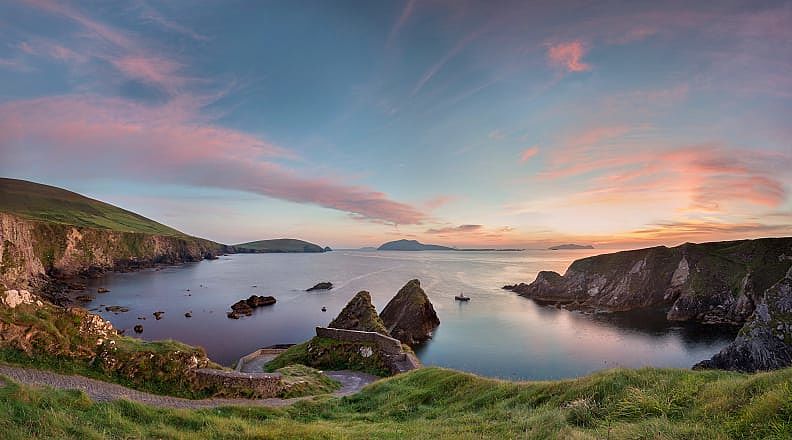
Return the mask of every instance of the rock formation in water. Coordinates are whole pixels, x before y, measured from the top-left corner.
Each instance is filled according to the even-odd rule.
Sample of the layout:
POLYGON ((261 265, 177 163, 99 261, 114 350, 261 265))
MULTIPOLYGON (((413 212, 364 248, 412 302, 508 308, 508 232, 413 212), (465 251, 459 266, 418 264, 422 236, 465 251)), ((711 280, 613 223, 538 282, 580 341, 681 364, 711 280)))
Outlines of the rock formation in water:
POLYGON ((318 245, 303 240, 295 239, 276 239, 262 240, 234 245, 234 251, 240 253, 319 253, 326 252, 328 248, 324 248, 318 245))
POLYGON ((750 372, 783 368, 792 365, 792 269, 791 267, 785 277, 767 290, 748 321, 743 327, 734 341, 710 359, 699 363, 693 368, 713 368, 735 370, 750 372))
POLYGON ((228 312, 227 317, 231 319, 238 319, 242 316, 249 316, 253 314, 254 309, 261 307, 272 305, 276 303, 276 298, 272 296, 265 296, 251 295, 250 297, 244 300, 237 301, 236 303, 231 306, 232 311, 228 312))
POLYGON ((330 282, 320 282, 312 287, 305 290, 307 291, 328 290, 332 289, 334 285, 330 282))
POLYGON ((425 341, 431 337, 433 331, 441 323, 429 299, 417 279, 413 279, 400 289, 383 310, 380 316, 387 330, 391 336, 409 345, 414 345, 425 341))
MULTIPOLYGON (((574 261, 563 276, 555 272, 541 271, 532 283, 506 286, 520 295, 540 301, 566 304, 566 308, 608 311, 625 311, 642 308, 658 309, 671 321, 691 321, 712 324, 724 323, 745 325, 738 339, 728 349, 706 364, 723 368, 750 370, 783 363, 786 356, 783 347, 767 338, 767 328, 755 325, 764 319, 763 308, 774 305, 779 311, 792 300, 782 281, 792 266, 792 237, 695 244, 687 243, 673 248, 657 247, 595 256, 574 261)), ((792 324, 792 315, 781 312, 773 315, 772 322, 783 330, 792 324)))
POLYGON ((342 329, 377 332, 387 336, 389 334, 384 325, 371 301, 371 297, 368 291, 360 291, 353 297, 335 319, 330 323, 328 327, 342 329))
POLYGON ((548 250, 571 250, 590 249, 594 249, 594 247, 590 245, 567 244, 561 244, 563 245, 559 245, 553 246, 548 248, 548 250))

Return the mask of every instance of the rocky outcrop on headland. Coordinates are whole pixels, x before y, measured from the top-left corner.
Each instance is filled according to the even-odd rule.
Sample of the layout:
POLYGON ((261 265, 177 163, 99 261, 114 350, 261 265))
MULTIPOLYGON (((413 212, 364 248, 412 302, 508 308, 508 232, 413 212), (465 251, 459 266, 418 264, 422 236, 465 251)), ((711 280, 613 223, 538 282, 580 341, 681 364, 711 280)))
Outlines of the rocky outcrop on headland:
POLYGON ((413 279, 400 289, 383 310, 380 316, 387 330, 391 336, 409 345, 415 345, 424 342, 430 338, 434 330, 441 323, 428 297, 421 287, 419 280, 413 279))
POLYGON ((128 271, 152 266, 158 264, 172 264, 195 261, 226 252, 227 248, 223 245, 202 239, 185 235, 161 235, 118 231, 31 220, 0 211, 0 282, 9 288, 43 287, 51 278, 66 278, 83 275, 93 277, 105 271, 128 271))
POLYGON ((710 359, 699 363, 693 368, 713 368, 735 370, 750 372, 783 368, 792 366, 792 267, 785 277, 765 292, 761 301, 734 341, 710 359))
POLYGON ((370 293, 366 291, 360 291, 353 297, 335 319, 327 326, 331 328, 375 332, 388 336, 390 336, 372 303, 370 293))
POLYGON ((769 336, 769 326, 757 324, 766 321, 765 307, 781 311, 768 320, 783 330, 792 325, 792 314, 784 313, 785 305, 792 301, 784 280, 792 266, 792 237, 695 244, 688 243, 672 248, 662 246, 595 256, 574 261, 563 276, 554 272, 540 272, 534 282, 503 287, 541 302, 563 303, 569 309, 608 311, 627 311, 637 309, 655 309, 673 321, 691 321, 712 324, 746 324, 734 344, 705 365, 709 366, 750 371, 784 363, 787 355, 776 334, 769 336))
POLYGON ((764 239, 698 244, 688 243, 672 248, 662 246, 595 256, 577 260, 572 263, 564 275, 547 271, 540 272, 533 283, 505 287, 523 296, 541 301, 564 303, 569 308, 608 311, 625 311, 642 308, 657 308, 666 311, 668 320, 742 324, 750 316, 765 290, 781 279, 792 264, 792 238, 769 238, 764 239))

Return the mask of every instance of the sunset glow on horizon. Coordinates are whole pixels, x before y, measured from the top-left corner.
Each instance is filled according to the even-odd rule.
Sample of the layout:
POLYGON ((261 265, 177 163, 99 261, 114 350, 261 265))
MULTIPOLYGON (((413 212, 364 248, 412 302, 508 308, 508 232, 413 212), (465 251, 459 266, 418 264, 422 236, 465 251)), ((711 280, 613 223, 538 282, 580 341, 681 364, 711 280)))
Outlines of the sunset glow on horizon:
POLYGON ((792 2, 523 2, 429 1, 359 2, 152 2, 138 0, 126 3, 14 0, 0 4, 0 175, 63 187, 133 211, 186 232, 229 244, 288 236, 338 248, 372 246, 402 238, 458 247, 542 247, 566 242, 614 248, 792 235, 792 2))

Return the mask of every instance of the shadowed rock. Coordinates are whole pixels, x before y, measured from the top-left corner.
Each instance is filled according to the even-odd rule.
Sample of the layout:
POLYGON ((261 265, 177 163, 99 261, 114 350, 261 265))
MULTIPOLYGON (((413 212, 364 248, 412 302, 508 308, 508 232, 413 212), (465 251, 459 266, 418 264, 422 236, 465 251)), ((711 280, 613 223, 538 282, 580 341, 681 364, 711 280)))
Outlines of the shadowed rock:
POLYGON ((413 279, 407 283, 386 306, 381 315, 382 320, 391 336, 409 345, 419 344, 431 338, 432 333, 440 322, 432 305, 417 279, 413 279))
POLYGON ((250 316, 255 308, 276 304, 276 298, 269 296, 265 296, 251 295, 248 299, 239 301, 231 306, 232 311, 227 314, 228 318, 234 319, 238 319, 242 316, 250 316))
POLYGON ((385 335, 390 335, 384 325, 371 301, 371 297, 368 291, 361 291, 356 294, 333 321, 328 326, 332 328, 376 332, 385 335))
POLYGON ((713 368, 751 372, 784 368, 792 365, 792 267, 784 278, 766 291, 762 302, 758 304, 753 314, 733 342, 711 358, 695 365, 694 369, 702 369, 713 368))
POLYGON ((312 287, 306 290, 307 291, 325 290, 329 290, 333 288, 333 284, 330 282, 322 282, 318 283, 312 287))

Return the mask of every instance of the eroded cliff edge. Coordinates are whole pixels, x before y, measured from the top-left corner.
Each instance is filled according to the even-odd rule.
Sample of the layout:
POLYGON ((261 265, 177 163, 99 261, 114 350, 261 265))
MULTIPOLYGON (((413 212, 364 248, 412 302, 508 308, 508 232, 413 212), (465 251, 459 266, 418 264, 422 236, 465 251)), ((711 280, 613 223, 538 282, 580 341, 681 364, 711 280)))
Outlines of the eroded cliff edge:
MULTIPOLYGON (((778 283, 787 277, 792 264, 792 237, 786 237, 697 244, 688 243, 670 248, 664 246, 593 256, 573 262, 564 275, 548 271, 540 272, 534 282, 505 287, 523 296, 539 301, 561 303, 570 309, 606 311, 627 311, 637 309, 655 309, 673 321, 692 321, 711 324, 726 323, 741 325, 755 321, 756 313, 761 313, 771 288, 778 290, 778 283)), ((742 361, 713 363, 712 366, 749 371, 766 368, 769 364, 758 358, 747 356, 742 361)), ((769 320, 779 325, 792 326, 792 316, 786 312, 769 320)), ((790 293, 781 285, 781 303, 791 301, 790 293)), ((749 337, 751 333, 744 327, 740 334, 749 337)), ((767 350, 777 352, 778 348, 764 344, 767 350)), ((754 353, 764 353, 766 349, 757 349, 754 353)), ((792 341, 781 341, 786 346, 792 341)))
POLYGON ((51 278, 66 278, 81 275, 90 275, 112 270, 132 270, 159 264, 173 264, 200 260, 206 258, 214 258, 219 254, 231 251, 229 247, 207 240, 185 235, 164 235, 117 231, 26 219, 9 213, 0 212, 0 283, 7 288, 44 288, 51 278))

